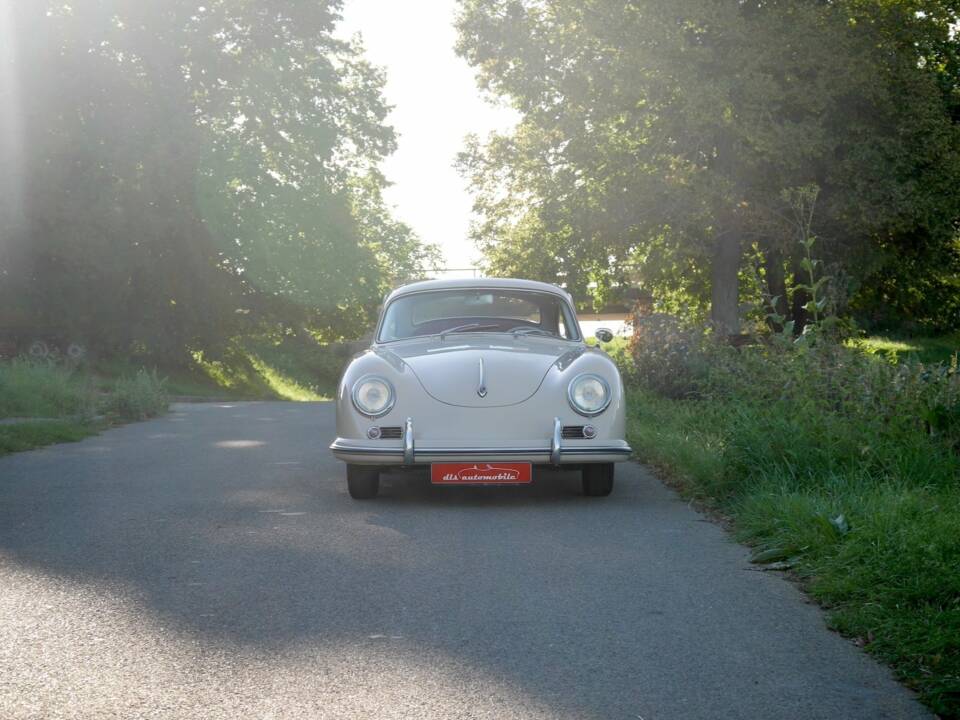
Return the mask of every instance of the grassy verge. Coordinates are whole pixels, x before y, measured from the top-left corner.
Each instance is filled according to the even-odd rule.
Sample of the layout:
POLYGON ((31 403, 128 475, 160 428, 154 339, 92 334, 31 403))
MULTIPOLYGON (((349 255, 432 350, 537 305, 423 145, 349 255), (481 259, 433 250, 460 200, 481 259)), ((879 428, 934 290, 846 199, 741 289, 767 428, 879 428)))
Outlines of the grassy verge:
POLYGON ((88 372, 50 363, 16 360, 0 364, 0 419, 24 419, 0 424, 0 455, 35 448, 54 443, 79 440, 92 434, 110 423, 145 419, 165 412, 168 402, 163 380, 154 372, 140 370, 117 378, 106 384, 88 372))
POLYGON ((81 438, 112 422, 146 419, 165 411, 171 395, 230 400, 256 400, 279 399, 299 401, 325 400, 334 397, 339 376, 349 357, 345 347, 320 344, 307 334, 275 333, 237 339, 216 358, 195 352, 192 364, 182 367, 146 370, 125 359, 102 359, 90 368, 78 369, 52 363, 17 360, 0 363, 0 418, 32 418, 55 419, 59 422, 22 422, 0 425, 0 454, 81 438))
POLYGON ((756 562, 776 562, 791 570, 815 599, 828 608, 831 625, 889 664, 943 718, 960 718, 960 477, 957 378, 949 369, 909 364, 894 365, 869 354, 839 347, 823 351, 756 348, 742 350, 699 348, 688 337, 671 349, 669 341, 649 352, 637 349, 626 374, 630 377, 628 435, 640 458, 666 470, 686 493, 729 517, 739 539, 753 546, 756 562), (671 364, 669 377, 657 378, 656 363, 671 364))
POLYGON ((94 414, 96 390, 89 378, 51 364, 15 360, 0 364, 0 418, 20 417, 29 418, 49 418, 69 416, 83 416, 94 414))
MULTIPOLYGON (((335 394, 340 374, 348 359, 348 354, 344 346, 320 344, 306 333, 292 334, 277 333, 236 338, 218 354, 194 351, 188 364, 174 367, 162 367, 157 370, 169 395, 221 400, 278 400, 307 401, 330 400, 335 394)), ((119 359, 99 360, 92 371, 102 389, 109 389, 116 378, 133 374, 138 366, 129 360, 119 359)))
POLYGON ((29 450, 57 443, 78 441, 96 433, 99 428, 94 424, 72 421, 51 421, 47 422, 27 422, 8 425, 0 425, 0 455, 29 450))
MULTIPOLYGON (((155 372, 162 381, 166 392, 170 397, 180 396, 226 400, 247 399, 247 395, 222 386, 212 379, 197 366, 157 367, 148 363, 151 373, 155 372)), ((99 359, 90 370, 90 377, 100 392, 109 393, 118 379, 135 375, 142 366, 130 359, 99 359)))
POLYGON ((309 336, 276 334, 238 339, 216 358, 195 352, 194 357, 197 373, 221 390, 234 396, 252 399, 281 399, 297 401, 329 400, 335 396, 339 376, 348 359, 340 347, 319 344, 309 336))

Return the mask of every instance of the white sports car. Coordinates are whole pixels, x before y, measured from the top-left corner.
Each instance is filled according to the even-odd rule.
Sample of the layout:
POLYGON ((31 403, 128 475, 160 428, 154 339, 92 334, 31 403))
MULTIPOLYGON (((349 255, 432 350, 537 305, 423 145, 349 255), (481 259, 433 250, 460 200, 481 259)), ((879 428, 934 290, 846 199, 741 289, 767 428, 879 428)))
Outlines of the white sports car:
MULTIPOLYGON (((419 282, 396 289, 386 299, 371 347, 351 361, 340 381, 337 400, 337 438, 331 446, 334 455, 346 463, 348 488, 353 499, 373 498, 378 492, 380 472, 396 468, 428 468, 432 483, 442 485, 519 484, 532 482, 534 465, 581 469, 584 495, 607 496, 613 489, 614 463, 629 458, 631 450, 625 439, 624 394, 619 370, 604 351, 584 344, 569 293, 553 285, 525 280, 479 279, 419 282)), ((610 341, 611 332, 597 330, 600 341, 610 341)))

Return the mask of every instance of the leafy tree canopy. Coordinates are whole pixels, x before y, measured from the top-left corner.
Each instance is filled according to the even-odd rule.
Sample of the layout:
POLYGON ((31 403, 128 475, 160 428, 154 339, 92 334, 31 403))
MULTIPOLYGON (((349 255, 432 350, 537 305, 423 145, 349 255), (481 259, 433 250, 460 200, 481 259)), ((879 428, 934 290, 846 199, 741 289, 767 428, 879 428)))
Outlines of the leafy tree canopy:
POLYGON ((717 325, 735 331, 744 294, 739 279, 750 261, 757 261, 772 290, 798 271, 801 257, 784 191, 815 184, 820 190, 814 231, 828 262, 844 265, 847 291, 856 294, 872 278, 893 276, 904 252, 939 270, 942 279, 956 271, 956 232, 960 201, 954 190, 960 180, 957 45, 950 29, 958 16, 954 2, 708 2, 704 0, 493 0, 461 0, 458 51, 477 68, 482 88, 509 100, 523 115, 513 133, 470 142, 460 161, 474 186, 479 217, 473 232, 494 273, 534 272, 545 279, 560 276, 574 292, 605 301, 615 289, 639 282, 666 304, 698 313, 708 306, 717 325))
POLYGON ((340 0, 303 3, 287 0, 214 0, 200 5, 179 0, 93 0, 68 4, 50 1, 14 5, 13 83, 3 83, 4 136, 16 140, 4 148, 15 169, 4 178, 0 255, 6 304, 5 325, 55 326, 117 353, 134 348, 177 356, 187 347, 207 347, 255 318, 304 323, 330 337, 355 334, 365 327, 385 289, 404 276, 417 275, 434 251, 421 245, 409 228, 392 218, 381 193, 387 182, 377 168, 396 145, 382 94, 384 74, 364 59, 362 45, 333 37, 340 0))

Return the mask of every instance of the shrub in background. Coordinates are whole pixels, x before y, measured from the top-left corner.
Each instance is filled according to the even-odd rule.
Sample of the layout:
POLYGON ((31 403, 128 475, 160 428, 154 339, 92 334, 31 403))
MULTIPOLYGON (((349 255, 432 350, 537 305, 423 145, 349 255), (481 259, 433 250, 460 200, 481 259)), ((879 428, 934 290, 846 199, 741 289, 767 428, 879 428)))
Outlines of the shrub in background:
POLYGON ((670 398, 681 398, 695 395, 704 370, 703 363, 710 355, 712 342, 705 331, 684 325, 675 317, 663 314, 634 317, 634 333, 631 340, 629 357, 620 357, 621 369, 625 377, 660 395, 670 398))
POLYGON ((814 343, 808 342, 809 335, 796 342, 770 336, 739 348, 718 342, 703 330, 685 328, 672 318, 656 317, 639 319, 629 355, 616 358, 630 382, 665 398, 714 399, 752 406, 766 414, 772 413, 819 425, 829 424, 831 418, 855 423, 860 433, 877 439, 903 440, 903 434, 950 449, 960 449, 960 376, 955 359, 951 364, 891 363, 863 350, 821 337, 814 343))
POLYGON ((122 377, 116 380, 112 392, 104 399, 104 410, 124 420, 141 420, 156 416, 166 411, 169 404, 169 399, 165 390, 164 381, 158 377, 156 370, 148 371, 141 369, 132 376, 122 377))

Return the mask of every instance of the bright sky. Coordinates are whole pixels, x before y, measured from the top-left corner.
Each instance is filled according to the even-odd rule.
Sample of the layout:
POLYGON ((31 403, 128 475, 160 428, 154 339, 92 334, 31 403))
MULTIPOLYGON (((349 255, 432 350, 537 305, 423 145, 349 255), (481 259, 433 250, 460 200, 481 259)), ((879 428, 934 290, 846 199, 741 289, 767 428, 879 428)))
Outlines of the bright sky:
POLYGON ((469 64, 455 55, 454 0, 418 0, 404 3, 397 0, 344 0, 344 20, 337 34, 346 37, 361 33, 370 62, 387 69, 386 100, 395 107, 388 119, 399 135, 399 150, 385 162, 384 171, 394 185, 386 192, 387 201, 395 206, 396 216, 411 226, 425 242, 438 244, 444 252, 447 267, 473 266, 479 255, 467 236, 472 202, 465 183, 453 167, 456 154, 462 149, 464 136, 472 132, 484 137, 492 130, 509 128, 518 118, 511 109, 493 106, 482 97, 469 64))

